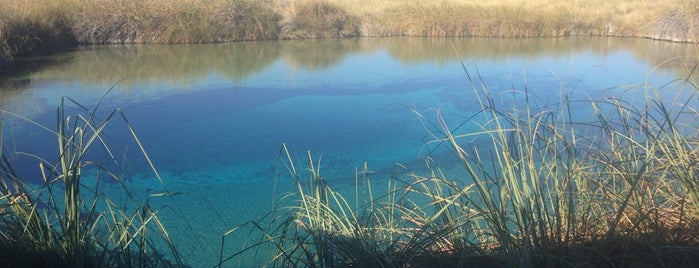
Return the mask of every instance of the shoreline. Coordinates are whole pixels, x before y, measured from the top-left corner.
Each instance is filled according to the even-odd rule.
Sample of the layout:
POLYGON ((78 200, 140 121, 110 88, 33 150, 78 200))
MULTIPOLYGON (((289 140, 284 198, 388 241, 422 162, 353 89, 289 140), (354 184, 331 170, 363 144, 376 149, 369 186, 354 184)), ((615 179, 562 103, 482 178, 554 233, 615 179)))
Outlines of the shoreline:
POLYGON ((0 8, 0 30, 0 69, 9 66, 17 59, 45 55, 74 48, 80 45, 111 44, 157 44, 224 43, 259 40, 293 40, 361 37, 462 37, 519 38, 585 36, 639 38, 685 43, 699 43, 699 8, 688 8, 688 4, 674 3, 656 6, 659 11, 636 11, 650 5, 620 0, 612 2, 615 10, 607 11, 603 5, 577 6, 561 1, 552 0, 520 6, 516 3, 502 1, 489 5, 467 0, 450 0, 440 5, 403 2, 404 4, 390 0, 376 2, 388 6, 369 10, 356 6, 358 0, 339 2, 334 0, 320 1, 270 1, 261 3, 243 0, 217 0, 208 5, 198 1, 188 2, 183 8, 148 2, 145 6, 127 7, 114 11, 110 3, 88 6, 66 0, 49 3, 27 4, 0 8))
MULTIPOLYGON (((73 43, 69 45, 65 45, 58 47, 53 47, 47 46, 45 50, 35 51, 30 54, 18 57, 5 58, 0 56, 0 69, 13 65, 17 60, 28 59, 33 57, 46 56, 53 54, 71 50, 80 46, 105 45, 167 45, 190 44, 221 44, 252 41, 287 40, 305 40, 334 39, 332 38, 298 38, 296 39, 272 39, 250 40, 239 40, 223 42, 199 42, 193 43, 189 42, 181 43, 169 43, 165 44, 159 43, 143 43, 139 42, 123 43, 73 43)), ((378 38, 401 37, 428 38, 449 38, 453 37, 470 38, 520 38, 524 39, 541 38, 560 38, 573 37, 628 38, 647 39, 675 43, 684 43, 699 44, 699 40, 693 41, 680 40, 672 38, 645 36, 599 35, 587 35, 581 34, 579 35, 540 36, 532 37, 484 36, 411 36, 405 35, 397 36, 393 35, 383 36, 363 36, 341 37, 342 38, 378 38)))

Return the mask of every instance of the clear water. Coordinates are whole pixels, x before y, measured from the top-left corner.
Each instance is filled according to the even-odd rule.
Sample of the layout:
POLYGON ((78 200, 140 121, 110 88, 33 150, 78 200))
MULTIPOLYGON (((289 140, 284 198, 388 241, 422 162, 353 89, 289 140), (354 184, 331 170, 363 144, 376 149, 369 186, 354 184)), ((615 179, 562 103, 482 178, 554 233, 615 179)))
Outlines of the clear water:
MULTIPOLYGON (((480 110, 464 65, 471 77, 480 77, 504 109, 523 104, 525 86, 535 104, 543 106, 557 103, 564 91, 577 101, 615 96, 634 99, 639 92, 625 89, 630 86, 647 83, 661 89, 664 83, 686 76, 698 57, 693 45, 634 39, 575 38, 533 39, 369 38, 338 40, 249 42, 212 45, 134 46, 107 46, 87 47, 45 59, 23 72, 6 77, 0 92, 0 109, 22 116, 4 115, 3 151, 29 182, 40 182, 36 156, 55 162, 56 142, 51 133, 25 121, 29 119, 53 129, 61 96, 68 96, 88 107, 95 107, 108 89, 113 88, 101 103, 100 111, 107 112, 118 107, 125 113, 170 191, 183 193, 172 200, 154 199, 149 202, 155 207, 165 207, 161 216, 188 220, 189 227, 176 220, 166 222, 182 252, 193 266, 213 265, 217 260, 221 234, 233 226, 257 218, 272 208, 274 196, 290 190, 291 182, 283 179, 285 171, 278 158, 282 144, 286 144, 301 168, 305 167, 307 150, 321 163, 321 174, 337 189, 354 190, 355 172, 366 163, 376 183, 410 171, 421 172, 425 167, 423 159, 429 156, 458 179, 458 167, 448 149, 432 142, 431 126, 422 124, 418 114, 423 114, 428 122, 434 122, 438 110, 450 125, 456 126, 480 110), (10 152, 30 152, 32 156, 10 152)), ((116 123, 107 130, 110 148, 117 157, 118 175, 126 180, 140 198, 163 191, 122 123, 116 123)), ((580 104, 574 116, 584 120, 591 117, 589 106, 580 104)), ((89 156, 96 161, 106 161, 106 151, 97 151, 89 156)), ((106 185, 103 190, 118 197, 120 189, 106 185)), ((471 123, 457 131, 464 132, 477 130, 471 123)), ((661 90, 661 96, 673 97, 677 91, 661 90)))

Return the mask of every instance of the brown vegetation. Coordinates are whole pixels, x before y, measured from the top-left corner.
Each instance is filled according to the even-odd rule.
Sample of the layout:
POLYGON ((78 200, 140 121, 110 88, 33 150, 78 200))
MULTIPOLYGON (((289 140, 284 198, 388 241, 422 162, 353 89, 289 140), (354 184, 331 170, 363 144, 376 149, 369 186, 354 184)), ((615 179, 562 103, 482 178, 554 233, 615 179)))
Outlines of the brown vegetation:
POLYGON ((279 39, 325 38, 354 37, 359 35, 360 18, 356 16, 351 15, 344 9, 332 4, 319 2, 309 3, 293 3, 287 8, 281 10, 283 19, 280 23, 280 28, 279 39))
POLYGON ((180 0, 160 1, 152 0, 142 1, 120 0, 118 1, 93 1, 91 5, 83 6, 78 6, 71 28, 77 40, 83 43, 200 43, 223 42, 246 40, 269 39, 276 38, 276 15, 269 9, 256 2, 236 0, 226 1, 192 1, 180 0))
POLYGON ((5 62, 15 58, 33 55, 39 55, 48 51, 64 48, 72 45, 76 43, 71 33, 68 20, 70 16, 60 8, 60 4, 53 4, 49 2, 38 5, 21 1, 8 1, 4 0, 0 2, 0 30, 0 67, 5 62))
POLYGON ((604 1, 578 1, 540 0, 523 2, 509 0, 487 1, 463 0, 447 0, 436 2, 385 0, 379 1, 357 0, 342 1, 336 0, 273 0, 261 1, 239 0, 168 0, 164 1, 148 0, 143 1, 123 0, 112 1, 98 0, 87 2, 72 0, 46 1, 32 1, 0 0, 0 63, 19 57, 34 55, 76 43, 202 43, 270 39, 329 38, 364 36, 456 36, 531 37, 579 35, 598 35, 643 37, 685 42, 699 42, 699 10, 693 1, 638 1, 626 0, 604 1))

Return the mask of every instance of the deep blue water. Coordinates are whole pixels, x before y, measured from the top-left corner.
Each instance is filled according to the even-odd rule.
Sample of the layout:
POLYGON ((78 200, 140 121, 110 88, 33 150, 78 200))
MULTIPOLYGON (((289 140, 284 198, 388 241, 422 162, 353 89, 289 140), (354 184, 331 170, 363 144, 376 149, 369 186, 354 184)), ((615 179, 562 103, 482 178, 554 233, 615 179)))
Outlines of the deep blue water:
MULTIPOLYGON (((192 262, 215 262, 220 235, 232 226, 258 217, 272 207, 273 195, 289 190, 290 181, 274 181, 284 170, 278 158, 282 144, 286 144, 301 168, 305 167, 307 150, 321 163, 321 173, 332 185, 354 189, 355 171, 366 163, 377 183, 407 172, 424 170, 424 157, 431 157, 458 179, 458 168, 449 149, 430 142, 437 111, 443 115, 449 125, 456 126, 481 110, 473 93, 473 82, 486 84, 496 101, 505 110, 523 104, 525 87, 535 107, 554 107, 564 91, 576 100, 598 99, 611 96, 635 98, 626 88, 645 83, 658 87, 671 80, 684 77, 693 60, 691 45, 636 39, 566 38, 552 39, 467 39, 379 38, 341 40, 249 42, 219 45, 88 47, 54 57, 53 63, 10 79, 1 93, 0 109, 18 114, 54 130, 61 96, 68 96, 87 107, 93 108, 109 88, 113 88, 101 104, 99 115, 103 117, 115 107, 123 111, 170 190, 185 193, 176 197, 180 215, 188 219, 202 240, 215 242, 186 243, 181 250, 192 257, 192 262)), ((55 161, 56 143, 52 134, 10 114, 4 114, 3 153, 11 159, 22 177, 32 182, 41 182, 36 158, 15 152, 27 152, 51 162, 55 161)), ((92 160, 113 163, 118 175, 144 196, 162 190, 122 120, 117 118, 106 131, 106 140, 115 159, 108 159, 108 151, 97 149, 89 155, 92 160)), ((573 105, 576 119, 590 119, 592 112, 585 102, 573 105)), ((188 241, 189 231, 172 222, 176 240, 188 241)), ((462 133, 478 130, 477 125, 468 124, 456 131, 462 133)), ((677 95, 669 89, 661 94, 677 95)))

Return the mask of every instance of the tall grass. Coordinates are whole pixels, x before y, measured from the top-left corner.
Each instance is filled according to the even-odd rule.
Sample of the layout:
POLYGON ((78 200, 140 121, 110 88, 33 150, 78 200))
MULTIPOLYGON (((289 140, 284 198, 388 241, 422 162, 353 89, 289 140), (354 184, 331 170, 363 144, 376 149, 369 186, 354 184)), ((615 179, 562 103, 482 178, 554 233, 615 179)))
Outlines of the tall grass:
POLYGON ((280 21, 280 28, 279 39, 327 38, 350 37, 354 37, 359 36, 360 18, 356 15, 350 14, 344 9, 335 4, 323 1, 297 2, 286 3, 280 10, 283 20, 280 21))
POLYGON ((390 181, 386 192, 377 193, 368 179, 368 169, 358 173, 354 207, 344 195, 333 190, 320 175, 320 161, 314 162, 309 152, 307 168, 308 180, 304 181, 286 148, 281 151, 285 165, 296 182, 295 205, 274 212, 267 218, 234 228, 228 235, 250 227, 249 232, 262 234, 261 239, 240 250, 222 256, 227 247, 222 248, 221 265, 253 253, 270 256, 268 266, 335 267, 340 266, 405 267, 415 265, 510 267, 568 267, 572 266, 607 267, 651 265, 690 267, 699 261, 699 186, 697 182, 699 143, 696 126, 697 83, 690 78, 671 82, 659 89, 644 85, 629 90, 620 96, 598 100, 574 100, 563 91, 557 103, 541 106, 535 104, 526 88, 516 93, 524 97, 522 102, 503 108, 474 71, 467 70, 475 99, 483 110, 465 122, 453 125, 436 112, 432 121, 427 114, 417 113, 434 139, 428 146, 449 148, 460 163, 461 173, 444 172, 433 159, 426 162, 431 171, 426 174, 411 173, 390 181), (592 117, 584 118, 576 115, 583 102, 591 112, 592 117), (668 98, 660 92, 675 90, 678 97, 668 98))
POLYGON ((636 1, 626 0, 604 1, 574 1, 546 0, 528 1, 500 0, 496 1, 452 0, 434 2, 387 0, 378 1, 358 0, 345 1, 331 0, 258 1, 244 0, 221 0, 209 1, 197 0, 139 1, 127 0, 109 1, 101 0, 86 2, 71 0, 47 1, 25 1, 3 0, 0 4, 0 63, 18 57, 32 55, 75 43, 101 44, 106 43, 189 43, 228 42, 246 40, 313 38, 330 38, 360 36, 457 36, 526 37, 583 35, 622 36, 646 37, 684 42, 699 42, 699 12, 693 0, 636 1))
MULTIPOLYGON (((9 155, 0 153, 0 262, 9 267, 154 267, 183 266, 183 262, 158 216, 158 210, 150 207, 147 201, 137 201, 119 176, 117 171, 110 169, 110 165, 117 162, 111 150, 104 130, 119 118, 124 119, 131 135, 133 130, 119 110, 114 110, 101 120, 97 113, 97 108, 90 110, 66 97, 57 111, 57 129, 54 133, 57 139, 58 153, 56 162, 33 155, 38 160, 42 183, 38 185, 29 185, 26 178, 18 177, 9 155), (115 184, 124 189, 125 200, 113 200, 103 194, 102 186, 109 183, 115 184), (102 151, 110 157, 105 163, 88 159, 93 151, 102 151), (89 167, 90 175, 83 175, 89 167), (73 109, 68 104, 77 105, 73 109)), ((5 116, 19 116, 4 111, 5 116)), ((140 145, 137 136, 132 135, 136 142, 140 145)))
MULTIPOLYGON (((448 236, 460 228, 456 226, 442 226, 438 218, 443 212, 433 212, 430 205, 421 208, 407 209, 416 205, 406 198, 410 191, 398 187, 398 181, 390 181, 385 184, 386 192, 380 194, 376 193, 370 180, 370 172, 366 166, 356 173, 357 188, 353 200, 332 189, 320 173, 321 159, 315 160, 308 151, 306 169, 300 168, 285 146, 281 147, 280 160, 291 176, 297 189, 295 195, 287 196, 282 204, 288 204, 260 219, 234 228, 223 236, 219 266, 230 265, 237 262, 238 266, 250 259, 249 254, 260 258, 264 262, 253 264, 278 267, 403 267, 417 259, 428 257, 444 243, 448 243, 448 236), (231 250, 226 244, 226 238, 236 232, 243 232, 247 228, 248 232, 261 234, 260 241, 252 240, 241 250, 225 255, 226 250, 231 250), (433 222, 407 221, 400 216, 410 214, 414 217, 432 217, 433 222)), ((430 184, 428 180, 421 184, 430 184)))
POLYGON ((57 1, 44 1, 44 3, 37 3, 29 1, 2 1, 0 11, 0 66, 4 65, 16 58, 44 54, 48 52, 63 49, 74 46, 76 42, 71 33, 70 29, 69 18, 71 17, 70 6, 61 6, 61 3, 57 1))
MULTIPOLYGON (((568 96, 563 95, 561 106, 535 110, 527 99, 525 108, 501 112, 484 85, 473 89, 484 110, 482 132, 455 135, 443 120, 438 120, 444 142, 448 142, 468 172, 468 179, 474 182, 474 192, 464 196, 472 208, 479 212, 481 227, 489 231, 483 242, 496 245, 498 254, 502 254, 510 265, 518 266, 599 265, 608 262, 616 266, 649 263, 660 265, 678 262, 688 264, 697 259, 696 215, 697 200, 692 198, 698 191, 695 184, 697 166, 686 161, 698 149, 694 129, 681 127, 681 121, 687 120, 685 113, 697 113, 686 104, 695 103, 696 94, 691 94, 685 102, 668 104, 646 87, 646 99, 639 104, 616 99, 590 102, 597 119, 588 123, 575 120, 568 96), (484 157, 483 149, 471 148, 458 140, 465 136, 484 135, 491 141, 488 157, 484 157), (691 244, 685 255, 664 254, 663 246, 682 240, 691 244), (673 170, 667 166, 682 166, 673 170), (620 251, 629 246, 629 252, 620 251), (483 163, 494 163, 494 167, 483 163)), ((691 90, 697 90, 695 85, 686 83, 677 87, 689 86, 691 90)))
POLYGON ((261 2, 245 0, 217 1, 183 0, 161 1, 139 1, 121 0, 119 1, 92 1, 90 5, 78 4, 72 27, 73 32, 78 40, 85 43, 196 43, 225 42, 245 40, 274 39, 277 34, 275 14, 261 2))

